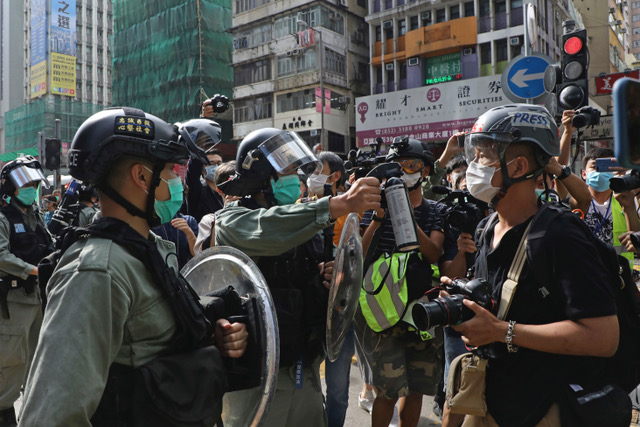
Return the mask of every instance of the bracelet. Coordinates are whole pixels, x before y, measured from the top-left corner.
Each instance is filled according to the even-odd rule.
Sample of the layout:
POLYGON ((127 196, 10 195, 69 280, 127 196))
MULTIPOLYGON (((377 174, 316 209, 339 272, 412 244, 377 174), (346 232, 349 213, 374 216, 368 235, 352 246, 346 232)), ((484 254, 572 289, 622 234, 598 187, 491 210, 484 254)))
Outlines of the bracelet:
POLYGON ((381 223, 383 222, 383 218, 381 218, 377 217, 375 213, 373 213, 372 217, 372 221, 378 222, 381 223))
POLYGON ((516 336, 514 332, 516 322, 512 320, 513 321, 509 321, 509 323, 507 333, 505 338, 505 342, 507 346, 507 349, 509 353, 514 353, 518 351, 518 347, 517 346, 513 344, 513 338, 516 336))

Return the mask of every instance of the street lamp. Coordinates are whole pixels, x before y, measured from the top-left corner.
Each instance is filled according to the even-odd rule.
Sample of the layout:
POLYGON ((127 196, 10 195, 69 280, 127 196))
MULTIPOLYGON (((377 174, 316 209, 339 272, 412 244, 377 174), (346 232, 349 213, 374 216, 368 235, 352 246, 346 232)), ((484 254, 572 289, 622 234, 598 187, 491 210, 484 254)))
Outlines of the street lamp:
POLYGON ((297 19, 296 23, 299 28, 306 28, 313 29, 314 33, 317 33, 319 37, 318 40, 318 45, 320 52, 320 74, 319 78, 320 82, 321 102, 321 118, 320 141, 322 151, 328 151, 328 147, 325 138, 325 126, 324 119, 325 103, 324 80, 324 66, 323 64, 324 50, 322 38, 322 31, 310 28, 306 21, 299 19, 297 19))

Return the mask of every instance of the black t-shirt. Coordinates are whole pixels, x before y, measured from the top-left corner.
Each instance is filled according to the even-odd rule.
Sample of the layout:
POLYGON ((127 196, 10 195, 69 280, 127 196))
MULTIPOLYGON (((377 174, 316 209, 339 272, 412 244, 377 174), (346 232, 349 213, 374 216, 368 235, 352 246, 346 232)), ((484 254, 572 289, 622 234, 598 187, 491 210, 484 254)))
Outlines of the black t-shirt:
MULTIPOLYGON (((613 315, 616 311, 613 294, 608 284, 604 266, 587 230, 575 215, 566 214, 558 217, 547 230, 542 243, 544 259, 537 257, 537 262, 548 265, 537 265, 532 268, 544 268, 553 273, 547 275, 553 279, 551 283, 537 283, 531 266, 526 262, 522 271, 511 307, 505 318, 524 324, 546 324, 568 319, 573 320, 613 315)), ((488 409, 500 426, 534 427, 557 399, 558 393, 562 386, 568 383, 568 378, 577 379, 585 372, 594 375, 603 368, 604 359, 600 358, 557 355, 521 348, 515 353, 508 353, 504 343, 494 343, 478 350, 482 356, 490 359, 487 370, 486 397, 488 409)), ((479 248, 476 259, 476 278, 485 278, 492 286, 494 299, 499 301, 502 288, 515 253, 530 219, 512 228, 505 234, 496 248, 490 250, 495 225, 490 227, 478 243, 479 248)), ((480 223, 479 228, 484 227, 486 223, 480 223)))

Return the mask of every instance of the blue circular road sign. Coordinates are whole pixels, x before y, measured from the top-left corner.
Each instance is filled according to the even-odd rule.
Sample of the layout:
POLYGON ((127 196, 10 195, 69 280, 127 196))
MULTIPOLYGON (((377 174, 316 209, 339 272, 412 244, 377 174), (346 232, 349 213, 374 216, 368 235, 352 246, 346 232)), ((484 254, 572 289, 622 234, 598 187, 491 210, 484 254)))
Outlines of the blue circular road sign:
POLYGON ((535 99, 545 94, 544 81, 544 76, 546 68, 552 63, 551 59, 544 54, 534 53, 527 56, 523 55, 519 55, 510 62, 502 73, 502 87, 505 94, 512 102, 523 102, 528 99, 535 99))

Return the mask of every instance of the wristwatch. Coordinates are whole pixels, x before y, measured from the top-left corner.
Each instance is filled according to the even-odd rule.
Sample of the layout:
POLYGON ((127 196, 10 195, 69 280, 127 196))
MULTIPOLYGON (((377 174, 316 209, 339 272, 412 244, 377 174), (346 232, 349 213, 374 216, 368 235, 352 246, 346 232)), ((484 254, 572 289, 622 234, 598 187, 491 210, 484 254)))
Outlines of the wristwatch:
POLYGON ((563 166, 561 172, 557 177, 558 180, 562 180, 566 178, 571 175, 572 172, 570 167, 568 166, 563 166))
POLYGON ((505 342, 507 346, 507 349, 509 353, 514 353, 518 351, 518 347, 517 346, 513 344, 513 338, 516 336, 514 332, 516 321, 511 320, 513 321, 509 321, 509 323, 507 333, 505 338, 505 342))
POLYGON ((376 217, 378 216, 375 213, 375 211, 372 216, 372 221, 375 221, 381 223, 383 222, 383 218, 376 217))

